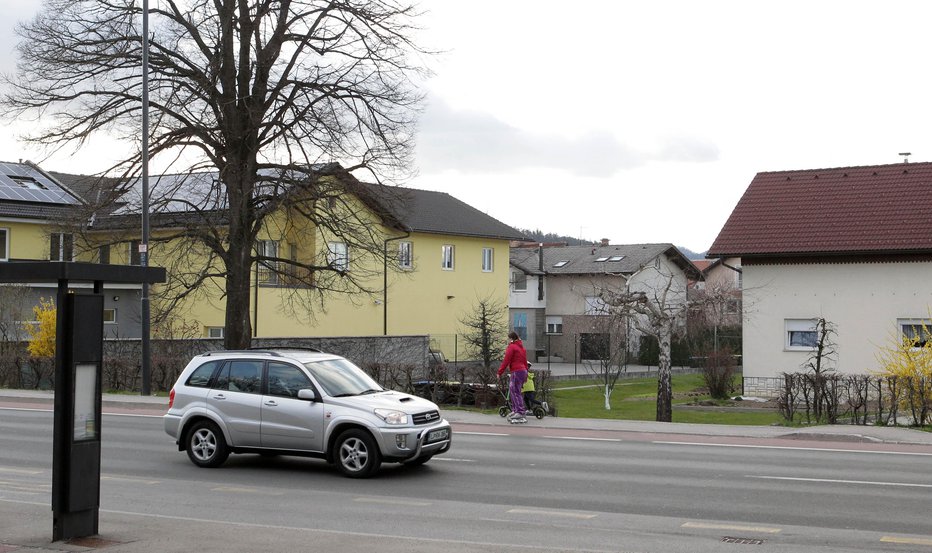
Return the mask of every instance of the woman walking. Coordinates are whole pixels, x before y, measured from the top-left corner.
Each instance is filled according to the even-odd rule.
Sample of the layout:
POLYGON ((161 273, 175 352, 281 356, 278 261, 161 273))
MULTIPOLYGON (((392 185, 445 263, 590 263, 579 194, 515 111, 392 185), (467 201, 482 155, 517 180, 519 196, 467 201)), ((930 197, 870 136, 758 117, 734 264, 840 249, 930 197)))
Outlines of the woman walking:
POLYGON ((507 368, 510 372, 509 395, 511 412, 508 417, 510 422, 515 424, 528 422, 524 415, 526 409, 522 393, 522 388, 527 378, 527 354, 522 342, 516 332, 512 331, 508 334, 510 342, 506 349, 505 356, 497 373, 500 378, 507 368))

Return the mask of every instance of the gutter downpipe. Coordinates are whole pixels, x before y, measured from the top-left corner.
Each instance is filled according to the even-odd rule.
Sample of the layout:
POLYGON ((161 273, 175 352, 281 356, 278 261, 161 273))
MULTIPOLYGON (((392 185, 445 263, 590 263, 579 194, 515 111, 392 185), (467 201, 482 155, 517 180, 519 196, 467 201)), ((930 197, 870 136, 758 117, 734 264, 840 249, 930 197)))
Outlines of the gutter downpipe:
POLYGON ((385 239, 383 245, 383 297, 382 301, 383 307, 383 335, 388 336, 387 327, 388 323, 387 319, 388 297, 387 293, 388 281, 387 265, 388 255, 387 251, 389 242, 409 238, 411 234, 409 231, 405 231, 405 235, 385 239))

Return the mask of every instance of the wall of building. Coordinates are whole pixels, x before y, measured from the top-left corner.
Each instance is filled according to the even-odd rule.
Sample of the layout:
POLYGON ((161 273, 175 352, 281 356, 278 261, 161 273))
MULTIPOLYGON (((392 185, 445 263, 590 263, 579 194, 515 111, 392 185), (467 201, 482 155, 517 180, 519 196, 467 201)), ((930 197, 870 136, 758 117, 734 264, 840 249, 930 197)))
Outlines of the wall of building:
MULTIPOLYGON (((509 272, 508 267, 508 242, 504 240, 415 233, 404 239, 413 242, 413 268, 401 271, 389 268, 387 295, 383 293, 383 266, 372 259, 359 258, 349 249, 350 271, 361 271, 365 285, 376 294, 329 294, 322 302, 317 290, 263 285, 251 290, 252 314, 258 304, 257 336, 333 336, 386 334, 393 335, 427 334, 436 335, 462 333, 460 321, 482 299, 489 298, 503 307, 502 318, 507 318, 509 272), (445 243, 455 246, 454 270, 444 270, 441 265, 442 247, 445 243), (482 248, 493 248, 493 269, 489 272, 482 271, 482 248)), ((205 285, 178 313, 187 321, 196 321, 206 334, 208 327, 224 327, 223 281, 217 279, 205 285)), ((397 247, 397 241, 391 241, 389 247, 397 247)))
POLYGON ((784 372, 797 372, 806 362, 811 352, 789 350, 786 345, 786 319, 824 318, 836 325, 837 369, 841 373, 863 374, 879 370, 877 352, 898 336, 897 319, 932 319, 932 262, 772 265, 753 265, 744 260, 743 370, 746 379, 775 377, 784 372))
POLYGON ((27 222, 16 220, 8 220, 0 219, 0 228, 7 229, 9 246, 8 258, 12 260, 49 260, 49 237, 48 232, 43 222, 27 222))

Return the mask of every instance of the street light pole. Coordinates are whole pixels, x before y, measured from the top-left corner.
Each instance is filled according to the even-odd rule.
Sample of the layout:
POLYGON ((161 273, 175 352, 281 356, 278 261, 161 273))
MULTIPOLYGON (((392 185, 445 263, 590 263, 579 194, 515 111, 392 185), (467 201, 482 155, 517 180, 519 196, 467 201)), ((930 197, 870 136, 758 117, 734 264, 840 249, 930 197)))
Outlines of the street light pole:
MULTIPOLYGON (((141 267, 148 267, 149 219, 149 185, 148 181, 149 139, 149 81, 148 0, 142 0, 142 146, 141 150, 142 222, 142 238, 139 246, 140 262, 141 267)), ((142 375, 141 394, 147 396, 151 394, 150 385, 150 317, 149 284, 143 281, 141 292, 141 334, 142 350, 141 369, 142 375)))

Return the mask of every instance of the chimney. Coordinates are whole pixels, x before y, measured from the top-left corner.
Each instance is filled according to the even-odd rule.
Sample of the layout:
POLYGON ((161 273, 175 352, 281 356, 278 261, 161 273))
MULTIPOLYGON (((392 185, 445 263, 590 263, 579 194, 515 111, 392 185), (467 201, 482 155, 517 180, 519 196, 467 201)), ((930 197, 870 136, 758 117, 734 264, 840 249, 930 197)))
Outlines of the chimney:
POLYGON ((599 244, 603 247, 609 246, 609 239, 607 238, 602 238, 601 240, 601 244, 599 244))

